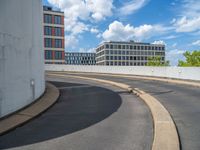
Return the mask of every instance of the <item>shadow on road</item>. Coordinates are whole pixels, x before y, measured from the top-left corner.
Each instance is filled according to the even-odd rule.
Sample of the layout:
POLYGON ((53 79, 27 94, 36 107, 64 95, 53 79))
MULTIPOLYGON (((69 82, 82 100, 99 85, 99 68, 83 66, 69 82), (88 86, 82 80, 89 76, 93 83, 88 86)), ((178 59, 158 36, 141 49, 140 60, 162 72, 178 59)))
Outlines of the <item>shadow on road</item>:
POLYGON ((94 86, 79 84, 66 83, 60 82, 51 82, 58 87, 62 87, 60 90, 60 97, 57 103, 50 109, 46 112, 40 116, 21 127, 20 127, 13 131, 0 137, 0 149, 15 147, 31 144, 59 137, 75 132, 93 125, 103 120, 108 117, 113 113, 117 111, 120 106, 122 102, 120 96, 116 93, 112 91, 107 89, 94 86))

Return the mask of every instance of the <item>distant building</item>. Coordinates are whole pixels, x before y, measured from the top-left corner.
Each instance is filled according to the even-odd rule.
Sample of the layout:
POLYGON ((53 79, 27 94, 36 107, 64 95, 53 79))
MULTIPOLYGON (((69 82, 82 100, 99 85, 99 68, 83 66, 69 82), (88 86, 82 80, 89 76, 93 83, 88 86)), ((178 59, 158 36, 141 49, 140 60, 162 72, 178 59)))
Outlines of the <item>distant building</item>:
POLYGON ((95 56, 97 55, 94 53, 87 53, 71 52, 66 52, 65 55, 65 62, 66 64, 75 65, 95 65, 96 63, 95 56))
POLYGON ((96 49, 96 64, 99 65, 118 66, 144 66, 147 64, 148 58, 149 57, 160 56, 164 64, 165 60, 165 45, 159 44, 142 43, 138 42, 131 41, 129 42, 117 42, 111 41, 109 42, 105 42, 99 45, 96 49))
POLYGON ((64 26, 64 13, 59 11, 55 11, 51 9, 53 8, 46 6, 43 7, 44 23, 44 44, 45 62, 47 64, 63 64, 65 63, 64 48, 64 26))

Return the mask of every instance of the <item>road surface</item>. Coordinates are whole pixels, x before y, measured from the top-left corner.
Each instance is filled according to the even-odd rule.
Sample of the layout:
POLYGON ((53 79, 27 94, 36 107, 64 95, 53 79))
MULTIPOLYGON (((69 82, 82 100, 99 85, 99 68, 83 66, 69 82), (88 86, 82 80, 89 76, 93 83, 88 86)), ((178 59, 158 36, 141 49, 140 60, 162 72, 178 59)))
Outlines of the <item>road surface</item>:
POLYGON ((11 132, 0 137, 0 149, 16 149, 21 150, 25 149, 46 150, 98 150, 150 150, 152 145, 153 137, 153 122, 149 108, 144 103, 144 102, 134 95, 115 87, 108 85, 103 85, 99 83, 91 82, 69 78, 65 79, 57 78, 47 78, 60 89, 61 96, 56 104, 45 113, 35 119, 11 132))
POLYGON ((153 96, 163 104, 170 113, 174 120, 177 127, 180 138, 181 144, 181 149, 186 150, 200 150, 200 88, 190 86, 186 85, 178 85, 164 82, 136 79, 125 78, 119 77, 112 77, 104 75, 82 75, 81 73, 81 76, 92 77, 109 80, 113 81, 127 84, 134 88, 138 88, 145 91, 153 96))

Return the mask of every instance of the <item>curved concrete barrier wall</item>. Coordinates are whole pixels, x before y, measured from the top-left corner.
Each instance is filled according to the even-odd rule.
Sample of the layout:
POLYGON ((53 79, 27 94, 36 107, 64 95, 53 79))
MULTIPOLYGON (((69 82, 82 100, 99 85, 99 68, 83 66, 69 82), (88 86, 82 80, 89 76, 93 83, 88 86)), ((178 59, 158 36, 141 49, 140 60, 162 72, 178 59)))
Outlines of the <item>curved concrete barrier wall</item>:
POLYGON ((71 65, 45 65, 45 70, 50 71, 63 71, 80 72, 84 72, 103 73, 121 74, 132 75, 151 76, 158 77, 162 77, 179 79, 198 80, 200 81, 200 67, 156 67, 136 66, 91 66, 71 65))
POLYGON ((11 113, 29 104, 42 95, 45 89, 44 72, 43 38, 42 19, 42 4, 41 0, 0 0, 0 118, 11 113))

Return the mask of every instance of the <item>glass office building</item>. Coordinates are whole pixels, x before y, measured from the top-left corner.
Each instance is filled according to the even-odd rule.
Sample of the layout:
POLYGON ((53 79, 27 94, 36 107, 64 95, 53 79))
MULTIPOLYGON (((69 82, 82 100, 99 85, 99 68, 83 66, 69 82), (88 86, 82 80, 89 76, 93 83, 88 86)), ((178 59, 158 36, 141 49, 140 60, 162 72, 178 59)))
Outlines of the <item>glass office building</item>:
POLYGON ((148 61, 148 57, 153 57, 157 56, 161 57, 161 60, 164 64, 165 60, 165 45, 159 44, 155 44, 136 42, 132 41, 128 42, 121 42, 112 41, 108 42, 105 42, 99 45, 96 49, 96 64, 98 65, 117 66, 144 66, 146 65, 148 61))
POLYGON ((96 63, 95 56, 97 55, 94 53, 88 53, 72 52, 66 52, 65 55, 65 63, 71 65, 95 65, 96 63))

